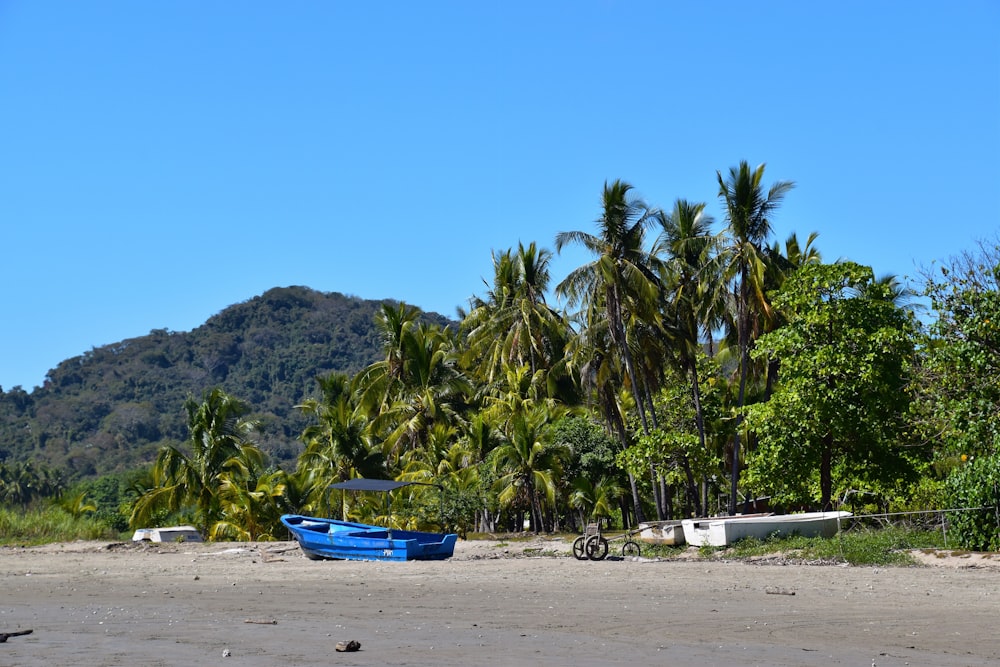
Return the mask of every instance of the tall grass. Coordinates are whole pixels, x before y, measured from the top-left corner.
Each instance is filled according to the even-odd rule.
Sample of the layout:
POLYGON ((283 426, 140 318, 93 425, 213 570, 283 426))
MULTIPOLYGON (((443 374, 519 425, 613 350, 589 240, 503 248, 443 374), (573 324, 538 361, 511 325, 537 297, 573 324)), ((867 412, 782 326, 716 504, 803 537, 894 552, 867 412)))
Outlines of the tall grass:
POLYGON ((0 507, 0 545, 24 545, 28 546, 48 543, 81 540, 119 540, 121 536, 106 525, 86 516, 74 517, 63 509, 56 506, 24 509, 4 507, 0 507))

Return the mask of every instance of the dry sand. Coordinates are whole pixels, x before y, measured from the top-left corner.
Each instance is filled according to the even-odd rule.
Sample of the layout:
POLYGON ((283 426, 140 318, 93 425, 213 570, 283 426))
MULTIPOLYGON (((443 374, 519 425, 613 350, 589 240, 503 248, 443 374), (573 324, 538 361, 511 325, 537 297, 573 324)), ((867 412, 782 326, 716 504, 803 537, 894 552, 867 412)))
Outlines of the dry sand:
POLYGON ((1000 558, 923 556, 930 566, 889 568, 718 562, 694 559, 578 561, 569 556, 567 541, 539 539, 528 542, 460 542, 453 559, 440 562, 378 563, 306 560, 294 542, 252 544, 113 544, 85 542, 30 548, 0 548, 0 633, 31 629, 33 633, 0 643, 0 666, 210 665, 274 667, 288 665, 825 665, 1000 665, 1000 558), (337 641, 359 640, 361 651, 336 653, 337 641))

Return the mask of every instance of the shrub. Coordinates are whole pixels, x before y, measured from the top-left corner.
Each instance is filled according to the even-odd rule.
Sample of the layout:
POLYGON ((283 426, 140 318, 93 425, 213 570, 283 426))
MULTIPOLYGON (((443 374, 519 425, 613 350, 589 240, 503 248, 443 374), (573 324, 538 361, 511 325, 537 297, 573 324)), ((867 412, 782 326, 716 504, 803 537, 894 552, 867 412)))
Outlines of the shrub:
POLYGON ((1000 454, 994 453, 989 455, 975 457, 952 470, 946 481, 949 507, 954 508, 983 508, 977 511, 965 511, 949 513, 950 533, 964 548, 979 551, 1000 551, 1000 454))

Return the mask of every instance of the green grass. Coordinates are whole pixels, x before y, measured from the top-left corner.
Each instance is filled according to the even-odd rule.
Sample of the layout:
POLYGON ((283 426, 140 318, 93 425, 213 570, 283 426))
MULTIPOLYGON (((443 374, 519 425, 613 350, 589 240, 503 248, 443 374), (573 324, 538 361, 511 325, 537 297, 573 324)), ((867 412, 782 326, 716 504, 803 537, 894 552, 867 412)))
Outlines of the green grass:
POLYGON ((57 506, 40 509, 22 509, 0 508, 0 545, 31 546, 48 543, 81 540, 118 540, 121 536, 107 526, 87 517, 75 518, 57 506))
POLYGON ((702 557, 740 560, 757 559, 771 556, 782 559, 815 562, 846 563, 853 565, 913 565, 914 561, 908 550, 944 547, 941 532, 891 528, 869 529, 841 533, 832 538, 777 537, 764 540, 749 538, 725 548, 703 547, 699 550, 702 557))

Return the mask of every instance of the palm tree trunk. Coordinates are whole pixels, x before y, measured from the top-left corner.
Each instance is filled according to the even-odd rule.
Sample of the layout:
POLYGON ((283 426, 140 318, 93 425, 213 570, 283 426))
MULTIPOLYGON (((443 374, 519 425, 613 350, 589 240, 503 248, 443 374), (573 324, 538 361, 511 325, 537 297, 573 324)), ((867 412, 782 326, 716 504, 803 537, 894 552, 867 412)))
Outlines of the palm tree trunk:
POLYGON ((729 515, 735 515, 737 506, 738 485, 740 473, 739 463, 740 447, 740 431, 743 420, 743 409, 745 402, 745 392, 749 361, 749 329, 748 304, 749 294, 747 269, 745 267, 741 273, 741 296, 738 308, 739 330, 738 334, 740 351, 740 380, 738 398, 738 413, 735 426, 734 442, 731 465, 731 484, 729 504, 729 515))
MULTIPOLYGON (((636 480, 633 474, 629 471, 628 476, 629 484, 632 497, 635 517, 637 523, 641 523, 645 520, 642 510, 641 503, 638 492, 636 480)), ((624 425, 619 418, 617 421, 616 427, 623 449, 628 447, 627 433, 625 432, 624 425)))
MULTIPOLYGON (((699 377, 697 370, 697 361, 693 359, 690 369, 692 381, 692 398, 695 410, 696 425, 699 437, 699 443, 703 451, 707 451, 706 436, 704 421, 704 417, 701 403, 699 377)), ((691 486, 689 492, 694 499, 695 515, 702 516, 702 504, 693 475, 688 482, 691 486)))

